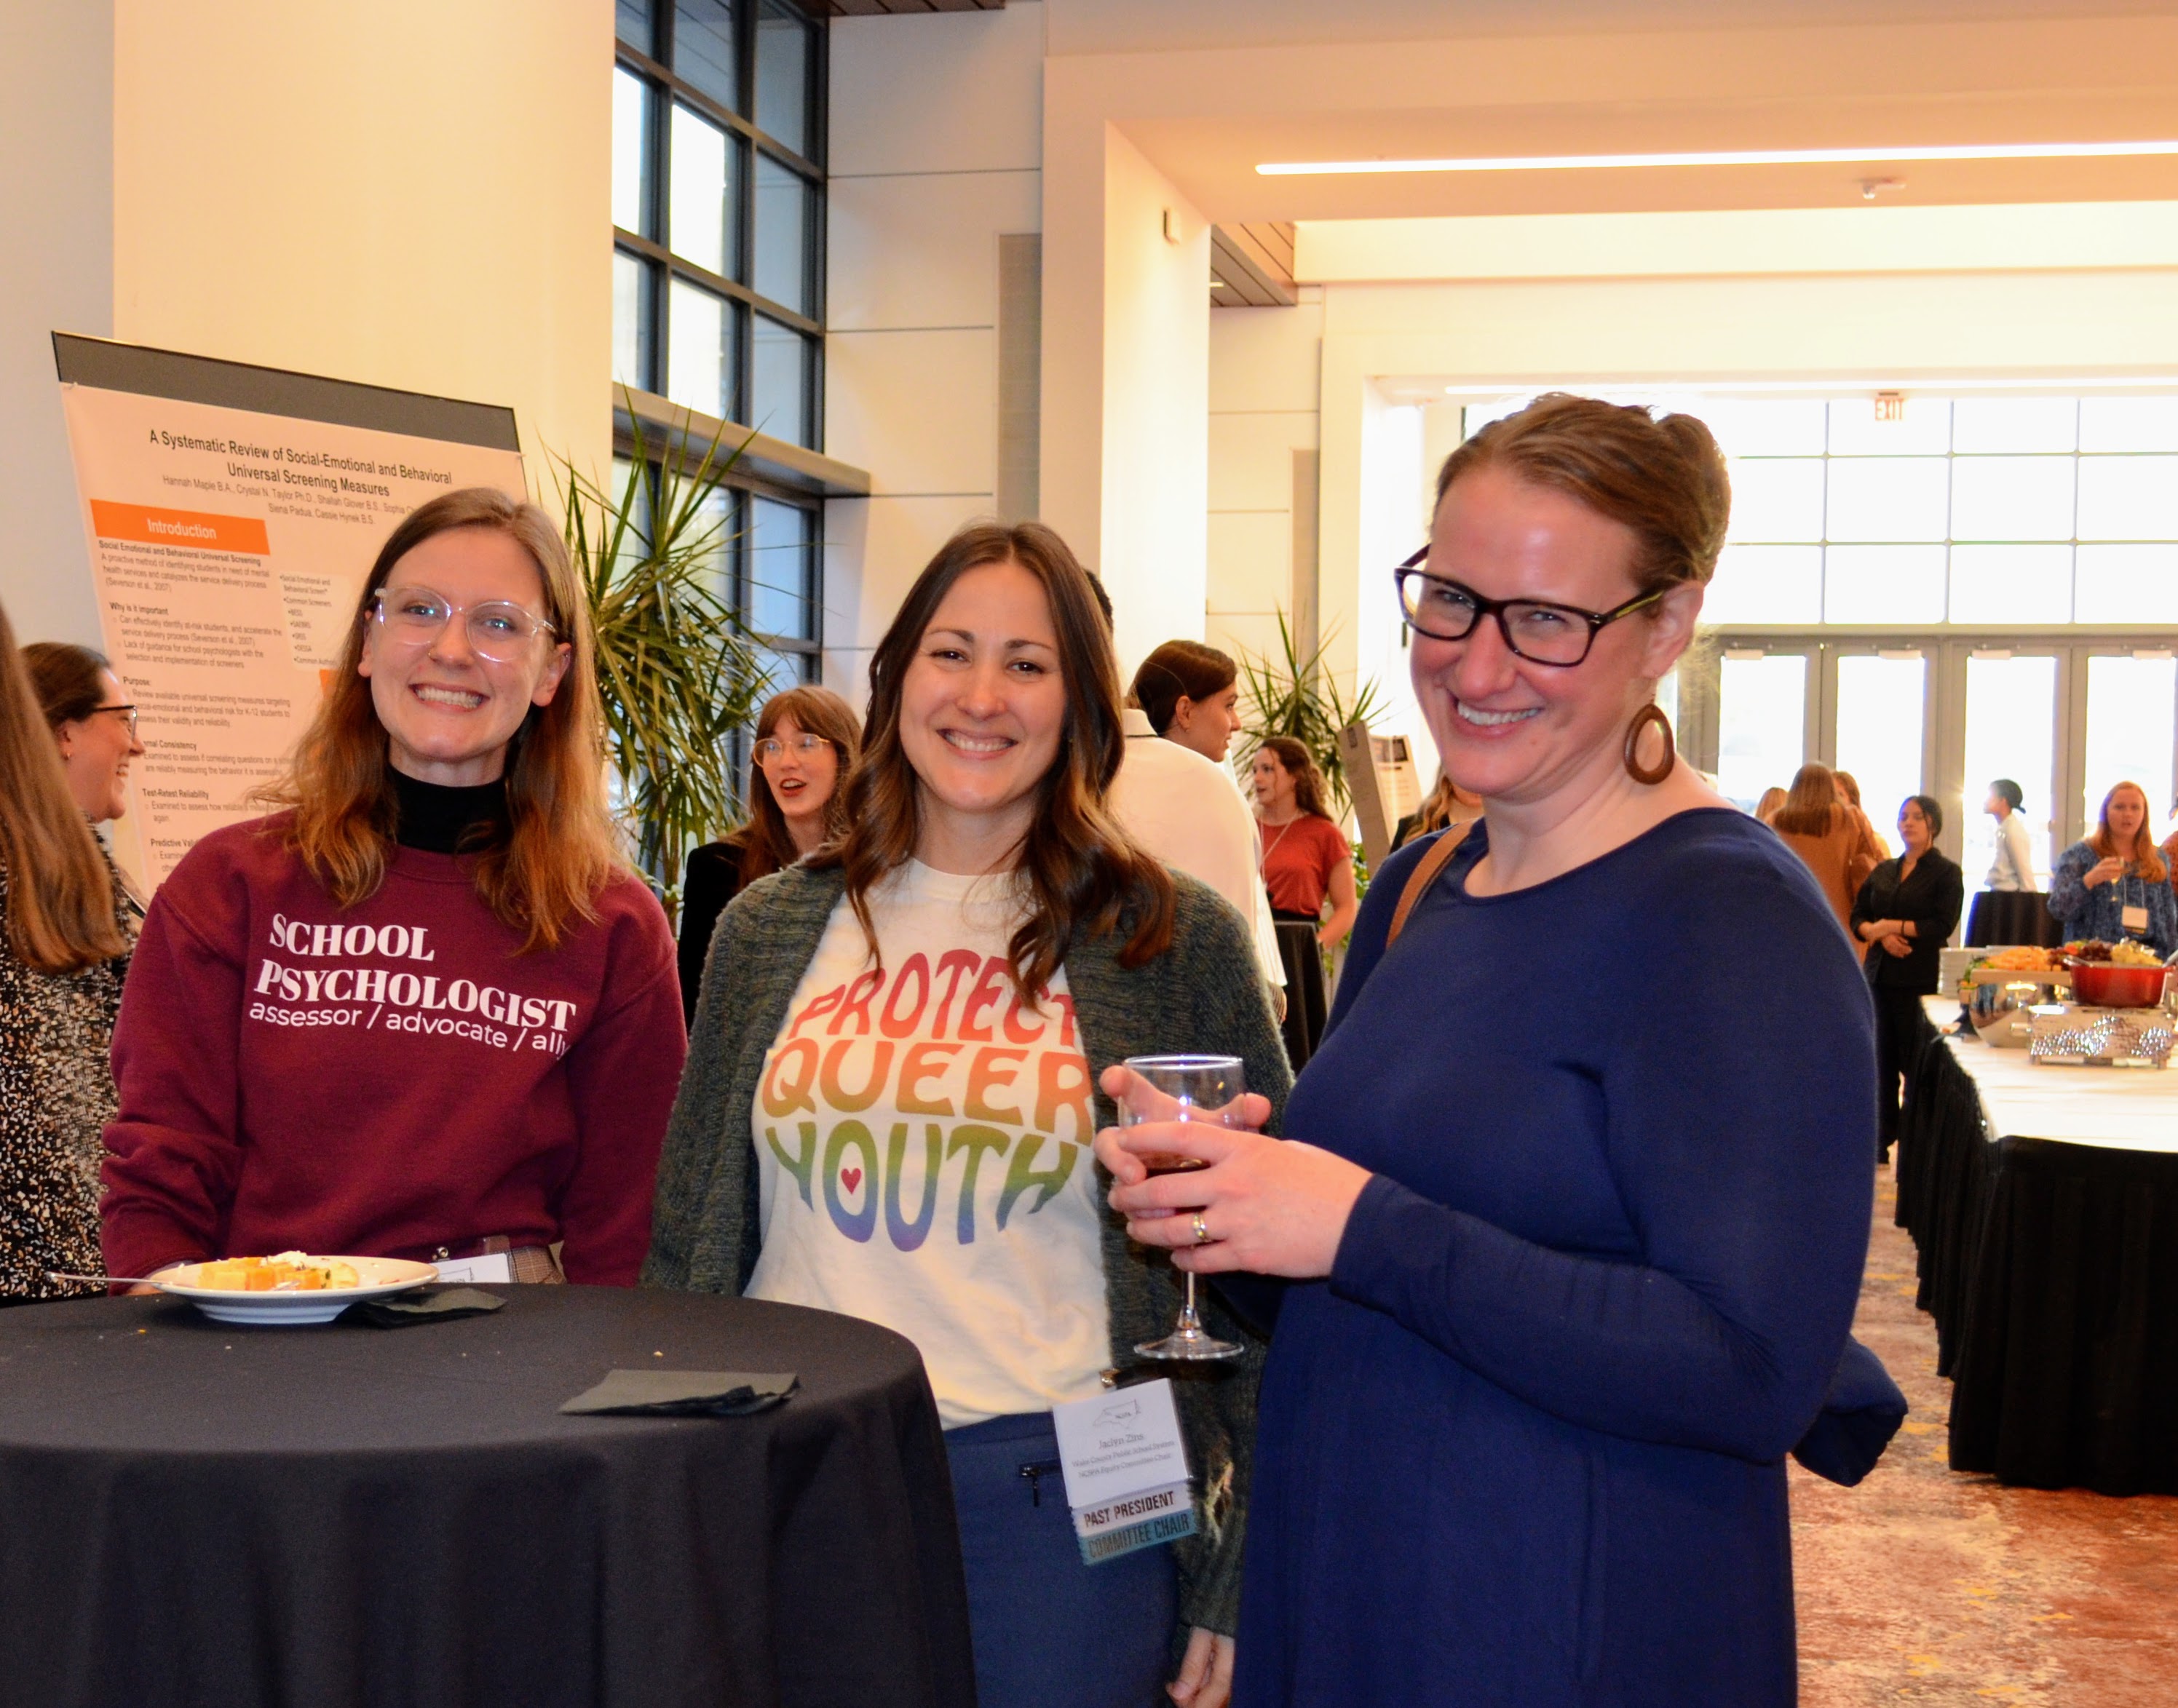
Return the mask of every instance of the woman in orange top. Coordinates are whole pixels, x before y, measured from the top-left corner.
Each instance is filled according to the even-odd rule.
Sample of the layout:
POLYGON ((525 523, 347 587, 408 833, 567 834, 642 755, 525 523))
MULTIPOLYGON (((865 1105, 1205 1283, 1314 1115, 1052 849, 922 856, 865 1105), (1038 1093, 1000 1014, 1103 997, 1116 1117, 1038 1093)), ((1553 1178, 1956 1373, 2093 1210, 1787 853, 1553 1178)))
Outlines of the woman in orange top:
POLYGON ((1841 802, 1834 773, 1826 766, 1809 762, 1797 772, 1785 802, 1770 821, 1771 826, 1815 875, 1842 929, 1851 935, 1850 914, 1858 890, 1877 862, 1867 848, 1859 816, 1841 802))

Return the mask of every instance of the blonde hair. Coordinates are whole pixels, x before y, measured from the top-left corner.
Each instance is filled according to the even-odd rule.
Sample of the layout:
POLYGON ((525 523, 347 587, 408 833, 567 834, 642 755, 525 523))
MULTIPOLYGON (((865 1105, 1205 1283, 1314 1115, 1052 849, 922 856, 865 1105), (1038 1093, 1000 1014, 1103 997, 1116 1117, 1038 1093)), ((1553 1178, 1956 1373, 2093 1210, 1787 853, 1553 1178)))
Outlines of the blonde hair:
POLYGON ((2130 858, 2131 874, 2150 882, 2164 882, 2170 877, 2170 870, 2155 845, 2149 829, 2150 808, 2147 794, 2142 786, 2130 781, 2120 781, 2109 790, 2101 805, 2097 828, 2087 839, 2088 846, 2099 859, 2130 858), (2110 806, 2116 794, 2128 789, 2141 795, 2143 810, 2142 825, 2134 839, 2134 847, 2131 851, 2120 849, 2110 825, 2110 806))
POLYGON ((285 774, 254 794, 260 804, 289 810, 273 828, 342 909, 373 895, 382 881, 398 818, 385 729, 377 717, 368 680, 358 674, 376 592, 405 554, 435 535, 465 527, 501 532, 522 547, 537 569, 551 632, 572 648, 568 668, 550 702, 531 708, 508 746, 505 771, 506 820, 475 853, 475 892, 501 921, 527 930, 524 951, 555 947, 579 922, 595 919, 594 898, 626 865, 605 805, 603 747, 588 606, 561 537, 543 510, 490 488, 447 492, 409 513, 387 538, 363 585, 330 689, 285 774))
POLYGON ((0 862, 8 880, 7 944, 17 959, 36 972, 68 974, 119 957, 128 949, 116 919, 112 877, 89 821, 70 793, 63 762, 4 609, 0 608, 0 862))

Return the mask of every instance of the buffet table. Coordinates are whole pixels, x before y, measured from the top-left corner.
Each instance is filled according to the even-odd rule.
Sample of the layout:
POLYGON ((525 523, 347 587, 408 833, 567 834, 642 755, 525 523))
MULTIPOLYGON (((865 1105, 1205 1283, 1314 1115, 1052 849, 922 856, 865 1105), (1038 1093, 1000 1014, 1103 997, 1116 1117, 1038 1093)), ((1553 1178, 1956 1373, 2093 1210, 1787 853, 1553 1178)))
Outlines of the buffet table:
POLYGON ((1919 1301, 1936 1319, 1941 1371, 1954 1379, 1950 1459, 1954 1469, 1990 1472, 2006 1483, 2043 1487, 2084 1487, 2106 1493, 2178 1492, 2178 1072, 2032 1066, 2024 1050, 1996 1049, 1972 1036, 1940 1037, 1936 1026, 1957 1018, 1956 1000, 1930 999, 1929 1025, 1909 1082, 1900 1137, 1897 1218, 1918 1247, 1919 1301))
POLYGON ((175 1300, 140 1296, 0 1310, 0 1703, 41 1708, 173 1705, 962 1705, 974 1700, 963 1581, 940 1425, 914 1347, 881 1328, 830 1314, 740 1299, 612 1289, 514 1286, 496 1313, 403 1328, 222 1328, 175 1300), (799 1390, 771 1410, 742 1416, 561 1416, 556 1408, 616 1368, 797 1373, 799 1390))

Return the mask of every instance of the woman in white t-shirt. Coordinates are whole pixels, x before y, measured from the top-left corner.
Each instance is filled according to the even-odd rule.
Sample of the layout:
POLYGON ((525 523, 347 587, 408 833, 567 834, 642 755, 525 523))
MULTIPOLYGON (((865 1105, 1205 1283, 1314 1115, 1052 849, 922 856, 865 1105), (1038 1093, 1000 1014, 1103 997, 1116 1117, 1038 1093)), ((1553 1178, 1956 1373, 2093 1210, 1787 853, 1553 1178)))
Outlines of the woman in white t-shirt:
POLYGON ((1117 668, 1087 576, 1051 530, 1032 524, 964 528, 922 572, 873 658, 866 747, 847 788, 847 834, 804 864, 752 884, 721 916, 694 1022, 691 1059, 665 1144, 646 1281, 838 1310, 894 1328, 919 1346, 947 1438, 964 1550, 979 1699, 984 1708, 1135 1708, 1155 1696, 1185 1637, 1173 1698, 1191 1708, 1221 1708, 1228 1694, 1259 1343, 1214 1300, 1218 1333, 1247 1340, 1248 1356, 1207 1379, 1176 1384, 1201 1507, 1200 1536, 1088 1567, 1081 1559, 1060 1476, 1051 1406, 1098 1394, 1174 1317, 1179 1293, 1170 1268, 1131 1244, 1104 1200, 1089 1146, 1115 1116, 1096 1078, 1126 1056, 1196 1050, 1244 1057, 1255 1117, 1274 1118, 1290 1080, 1243 918, 1205 885, 1162 867, 1119 829, 1104 800, 1125 749, 1117 668))

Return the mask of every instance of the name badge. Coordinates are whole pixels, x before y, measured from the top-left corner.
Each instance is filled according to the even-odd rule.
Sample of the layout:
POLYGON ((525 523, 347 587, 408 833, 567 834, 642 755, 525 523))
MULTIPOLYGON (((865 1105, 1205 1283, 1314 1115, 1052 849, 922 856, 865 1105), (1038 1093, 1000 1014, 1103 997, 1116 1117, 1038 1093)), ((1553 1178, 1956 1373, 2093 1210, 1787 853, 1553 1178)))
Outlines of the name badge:
POLYGON ((441 1260, 435 1264, 440 1281, 474 1284, 512 1283, 510 1254, 501 1252, 455 1260, 441 1260))
POLYGON ((2149 924, 2148 909, 2142 906, 2125 906, 2121 908, 2121 920, 2122 928, 2127 931, 2145 930, 2149 924))
POLYGON ((1092 1564, 1196 1533, 1199 1526, 1189 1484, 1185 1452, 1169 1379, 1161 1379, 1053 1407, 1053 1413, 1070 1508, 1084 1562, 1092 1564))

